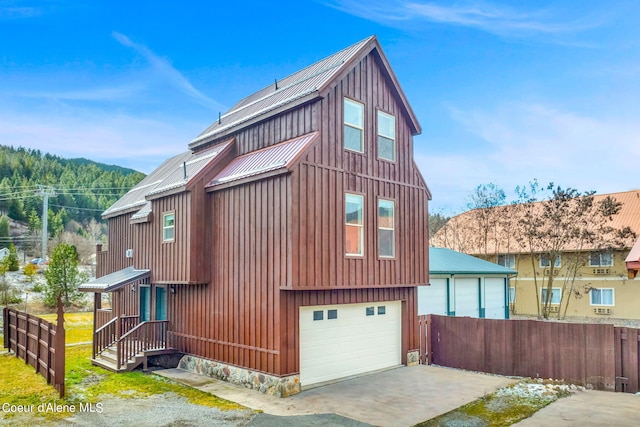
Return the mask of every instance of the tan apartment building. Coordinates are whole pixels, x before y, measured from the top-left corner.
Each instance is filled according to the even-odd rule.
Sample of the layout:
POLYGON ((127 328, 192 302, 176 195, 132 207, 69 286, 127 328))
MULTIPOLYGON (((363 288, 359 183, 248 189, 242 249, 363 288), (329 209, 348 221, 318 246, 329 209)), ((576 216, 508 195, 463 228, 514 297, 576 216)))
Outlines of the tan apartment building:
MULTIPOLYGON (((517 275, 509 280, 511 314, 540 315, 542 303, 546 298, 550 278, 552 283, 548 317, 573 317, 640 319, 640 275, 628 274, 628 257, 635 240, 634 236, 617 240, 616 246, 612 246, 611 242, 596 244, 586 241, 573 241, 557 251, 557 258, 551 262, 549 252, 529 244, 521 223, 524 214, 521 208, 510 206, 468 211, 453 218, 431 238, 431 246, 448 248, 479 257, 517 271, 517 275)), ((619 230, 627 227, 636 234, 640 236, 640 190, 599 195, 594 195, 594 205, 610 196, 622 204, 619 213, 606 220, 606 226, 619 230)), ((530 213, 540 209, 541 202, 531 204, 530 213)))

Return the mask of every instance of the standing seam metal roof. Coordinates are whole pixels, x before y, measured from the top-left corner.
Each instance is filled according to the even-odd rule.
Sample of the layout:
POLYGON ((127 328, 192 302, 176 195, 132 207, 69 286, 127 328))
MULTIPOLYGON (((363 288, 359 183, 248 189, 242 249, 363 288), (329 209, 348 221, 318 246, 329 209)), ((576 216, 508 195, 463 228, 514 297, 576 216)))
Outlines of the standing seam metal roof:
POLYGON ((243 99, 222 116, 220 122, 216 121, 190 143, 192 148, 206 139, 227 129, 254 118, 315 92, 342 70, 342 65, 346 63, 359 52, 362 47, 371 41, 374 37, 372 36, 334 54, 277 82, 279 88, 275 90, 275 84, 270 85, 243 99))
POLYGON ((429 247, 429 269, 430 274, 493 274, 508 275, 517 274, 517 271, 465 254, 444 248, 429 247))
POLYGON ((300 153, 314 141, 318 134, 317 132, 308 134, 255 151, 238 157, 226 166, 207 186, 207 188, 275 170, 288 168, 292 162, 297 158, 300 153))

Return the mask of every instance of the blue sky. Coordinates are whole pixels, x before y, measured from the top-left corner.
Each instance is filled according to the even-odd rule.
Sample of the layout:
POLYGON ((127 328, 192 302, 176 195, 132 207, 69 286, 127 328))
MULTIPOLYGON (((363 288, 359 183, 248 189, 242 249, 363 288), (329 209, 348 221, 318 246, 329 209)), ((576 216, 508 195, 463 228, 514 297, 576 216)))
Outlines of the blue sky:
POLYGON ((148 173, 164 159, 187 149, 187 144, 236 101, 266 85, 370 35, 376 34, 424 130, 415 140, 415 158, 433 194, 430 210, 447 214, 463 211, 472 190, 479 184, 495 183, 509 192, 533 179, 603 193, 637 189, 640 149, 640 1, 522 1, 332 0, 277 2, 134 1, 38 1, 0 0, 0 144, 36 148, 66 157, 81 157, 131 167, 148 173))

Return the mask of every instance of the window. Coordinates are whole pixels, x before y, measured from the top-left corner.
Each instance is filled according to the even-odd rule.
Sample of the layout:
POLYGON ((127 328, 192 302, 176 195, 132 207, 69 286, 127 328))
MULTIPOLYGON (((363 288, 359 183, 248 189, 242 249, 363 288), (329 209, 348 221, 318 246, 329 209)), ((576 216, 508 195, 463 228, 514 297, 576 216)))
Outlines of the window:
POLYGON ((380 315, 385 315, 386 313, 386 306, 378 306, 377 309, 377 314, 380 315))
POLYGON ((321 310, 317 311, 313 311, 313 320, 315 321, 319 321, 323 320, 323 311, 321 310))
POLYGON ((375 311, 374 307, 366 307, 366 316, 373 316, 375 315, 375 311))
POLYGON ((513 304, 514 302, 515 304, 516 296, 516 288, 514 287, 509 287, 509 303, 513 304))
POLYGON ((598 289, 594 288, 590 290, 591 305, 599 305, 614 306, 614 289, 610 288, 602 288, 598 289))
MULTIPOLYGON (((550 257, 546 254, 541 254, 540 257, 540 267, 550 267, 550 257)), ((555 258, 554 267, 560 267, 561 263, 561 257, 558 253, 556 260, 555 258)))
POLYGON ((394 233, 395 223, 394 202, 388 200, 378 199, 378 255, 381 257, 387 257, 392 258, 395 254, 394 233))
POLYGON ((328 309, 327 317, 330 321, 332 319, 336 319, 338 318, 338 314, 337 309, 330 309, 329 311, 328 309))
POLYGON ((613 254, 610 252, 591 252, 590 255, 589 265, 593 267, 613 266, 613 254))
POLYGON ((347 255, 356 255, 360 256, 364 255, 364 229, 363 218, 364 196, 351 194, 345 194, 345 251, 347 255))
MULTIPOLYGON (((561 288, 552 288, 551 300, 550 303, 553 304, 560 304, 561 298, 561 288)), ((543 288, 544 289, 541 289, 542 293, 541 300, 541 304, 544 304, 546 300, 547 293, 547 289, 543 288)))
POLYGON ((377 115, 378 123, 377 121, 378 131, 378 157, 382 159, 393 161, 396 161, 395 126, 395 117, 380 111, 379 110, 377 115))
POLYGON ((347 149, 359 152, 364 152, 363 144, 364 138, 364 105, 358 102, 345 98, 344 101, 344 147, 347 149))
POLYGON ((175 234, 175 213, 167 213, 163 215, 163 241, 173 241, 175 234))
POLYGON ((502 255, 498 255, 498 260, 497 264, 498 264, 507 268, 515 268, 515 256, 512 254, 500 254, 502 255))

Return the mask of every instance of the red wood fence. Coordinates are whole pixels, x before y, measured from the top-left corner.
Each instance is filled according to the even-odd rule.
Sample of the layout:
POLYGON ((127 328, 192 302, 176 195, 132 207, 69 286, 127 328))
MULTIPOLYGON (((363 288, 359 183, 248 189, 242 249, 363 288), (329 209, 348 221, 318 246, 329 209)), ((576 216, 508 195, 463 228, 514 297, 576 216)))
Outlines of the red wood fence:
POLYGON ((52 384, 59 393, 60 397, 64 397, 65 386, 64 382, 65 368, 65 334, 62 304, 59 299, 57 313, 58 317, 57 324, 50 323, 38 317, 6 307, 3 311, 4 337, 4 347, 14 352, 16 356, 35 368, 37 372, 45 378, 48 384, 52 384))
POLYGON ((430 315, 419 317, 421 344, 421 361, 424 363, 504 375, 561 379, 575 384, 590 385, 599 390, 611 390, 638 393, 640 378, 640 330, 604 324, 586 324, 547 322, 532 320, 500 320, 430 315))

